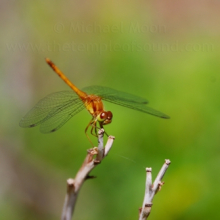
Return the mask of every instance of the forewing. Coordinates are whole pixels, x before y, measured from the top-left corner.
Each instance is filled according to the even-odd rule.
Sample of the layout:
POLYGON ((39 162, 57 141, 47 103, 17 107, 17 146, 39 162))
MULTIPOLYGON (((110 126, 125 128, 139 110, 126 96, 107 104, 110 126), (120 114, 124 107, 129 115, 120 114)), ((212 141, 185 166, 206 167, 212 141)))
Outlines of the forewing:
POLYGON ((75 101, 71 100, 73 101, 67 103, 67 104, 60 106, 51 110, 48 115, 41 124, 40 127, 40 131, 43 133, 48 133, 53 132, 59 129, 60 128, 70 119, 76 114, 83 109, 84 109, 84 106, 81 99, 79 103, 77 99, 77 103, 72 103, 75 101), (74 105, 74 109, 73 107, 74 105))
POLYGON ((71 117, 75 114, 79 112, 77 109, 83 110, 79 107, 83 106, 83 103, 73 91, 63 91, 61 92, 53 93, 47 96, 38 102, 22 119, 19 124, 22 127, 34 127, 48 120, 56 115, 63 119, 64 121, 64 115, 71 112, 72 111, 71 117))
POLYGON ((168 118, 170 117, 163 113, 158 111, 151 108, 146 105, 148 102, 146 99, 127 93, 115 90, 107 87, 97 86, 90 86, 92 87, 87 87, 82 90, 88 93, 88 94, 92 94, 100 96, 103 100, 113 103, 129 108, 136 110, 153 115, 159 117, 164 118, 168 118))
POLYGON ((115 103, 120 105, 124 103, 132 103, 147 104, 148 102, 147 100, 138 96, 133 95, 128 93, 116 90, 108 87, 96 86, 92 86, 82 89, 88 94, 92 94, 97 95, 102 97, 102 99, 107 101, 115 103))

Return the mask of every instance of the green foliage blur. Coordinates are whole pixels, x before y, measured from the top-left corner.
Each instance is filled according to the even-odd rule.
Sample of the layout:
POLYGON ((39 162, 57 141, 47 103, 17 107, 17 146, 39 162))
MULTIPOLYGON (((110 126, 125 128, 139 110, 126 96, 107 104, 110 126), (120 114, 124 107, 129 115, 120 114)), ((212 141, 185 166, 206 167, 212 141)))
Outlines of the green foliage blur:
POLYGON ((66 190, 66 179, 74 176, 84 160, 87 149, 91 147, 84 133, 85 128, 92 117, 84 110, 75 116, 57 132, 45 135, 39 132, 39 128, 23 129, 19 127, 19 121, 40 99, 51 93, 64 90, 70 90, 45 62, 46 57, 50 58, 66 75, 75 85, 81 88, 92 85, 102 85, 147 98, 150 106, 170 116, 169 121, 109 103, 104 103, 106 109, 113 112, 113 122, 105 127, 107 133, 116 137, 114 144, 107 158, 91 173, 98 178, 85 182, 80 192, 73 219, 83 220, 112 219, 138 219, 138 208, 142 206, 145 187, 145 167, 152 167, 154 179, 166 159, 171 159, 171 164, 164 178, 165 184, 160 192, 154 197, 152 212, 149 219, 177 220, 202 219, 220 219, 218 208, 220 197, 218 187, 220 183, 218 172, 220 165, 220 66, 219 15, 220 3, 216 1, 135 1, 21 1, 2 1, 0 9, 1 39, 0 64, 1 101, 0 146, 0 219, 32 220, 39 219, 51 220, 60 218, 66 190))

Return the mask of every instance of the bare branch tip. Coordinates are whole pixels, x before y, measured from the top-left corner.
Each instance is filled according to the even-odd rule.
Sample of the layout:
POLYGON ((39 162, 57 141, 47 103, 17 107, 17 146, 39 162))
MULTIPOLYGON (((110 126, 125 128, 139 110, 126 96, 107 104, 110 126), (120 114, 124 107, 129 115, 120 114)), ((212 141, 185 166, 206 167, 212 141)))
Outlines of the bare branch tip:
POLYGON ((88 153, 92 155, 97 155, 98 153, 98 148, 96 147, 93 148, 88 150, 88 153))
POLYGON ((150 167, 151 168, 146 168, 146 172, 152 172, 152 168, 150 167))
POLYGON ((74 179, 70 178, 66 180, 68 181, 67 182, 68 186, 73 186, 74 184, 74 179))
POLYGON ((115 140, 115 137, 110 135, 110 136, 107 137, 110 139, 111 139, 115 140))
POLYGON ((171 161, 169 159, 165 159, 165 163, 168 165, 172 164, 171 163, 171 161))
POLYGON ((74 186, 75 182, 74 179, 70 178, 67 180, 67 192, 68 194, 74 191, 75 189, 75 184, 74 186))
POLYGON ((98 135, 101 135, 105 133, 103 132, 105 132, 103 128, 102 128, 98 130, 98 135))

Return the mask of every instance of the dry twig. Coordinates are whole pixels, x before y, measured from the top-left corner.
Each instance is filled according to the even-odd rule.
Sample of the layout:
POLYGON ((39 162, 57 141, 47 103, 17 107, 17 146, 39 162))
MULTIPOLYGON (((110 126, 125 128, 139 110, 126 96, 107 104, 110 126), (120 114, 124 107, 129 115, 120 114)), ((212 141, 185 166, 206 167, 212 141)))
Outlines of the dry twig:
POLYGON ((152 203, 152 201, 156 193, 161 190, 161 188, 164 183, 163 181, 162 183, 162 179, 165 173, 171 162, 170 160, 165 160, 165 162, 162 167, 155 180, 152 186, 152 172, 151 174, 152 169, 150 168, 146 168, 147 175, 146 176, 146 183, 145 194, 143 204, 141 210, 140 208, 139 220, 146 220, 148 217, 151 211, 152 203))
POLYGON ((102 160, 108 153, 112 146, 114 140, 114 136, 109 136, 105 149, 103 143, 104 129, 100 129, 98 133, 98 147, 93 148, 88 150, 87 155, 81 167, 76 175, 75 179, 71 178, 67 180, 67 193, 66 195, 62 213, 61 220, 71 220, 79 191, 81 187, 85 180, 89 178, 94 178, 91 176, 89 176, 89 174, 95 166, 99 164, 102 160))

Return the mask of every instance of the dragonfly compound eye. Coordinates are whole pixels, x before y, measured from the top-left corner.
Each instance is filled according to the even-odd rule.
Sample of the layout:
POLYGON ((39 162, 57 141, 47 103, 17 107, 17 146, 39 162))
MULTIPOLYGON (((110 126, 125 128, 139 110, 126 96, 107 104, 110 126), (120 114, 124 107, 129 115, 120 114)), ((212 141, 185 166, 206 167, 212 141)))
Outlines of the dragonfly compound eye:
POLYGON ((107 112, 102 112, 100 115, 100 119, 103 120, 105 120, 107 117, 107 112))
POLYGON ((108 111, 107 114, 107 119, 110 120, 112 119, 113 115, 111 111, 108 111))

